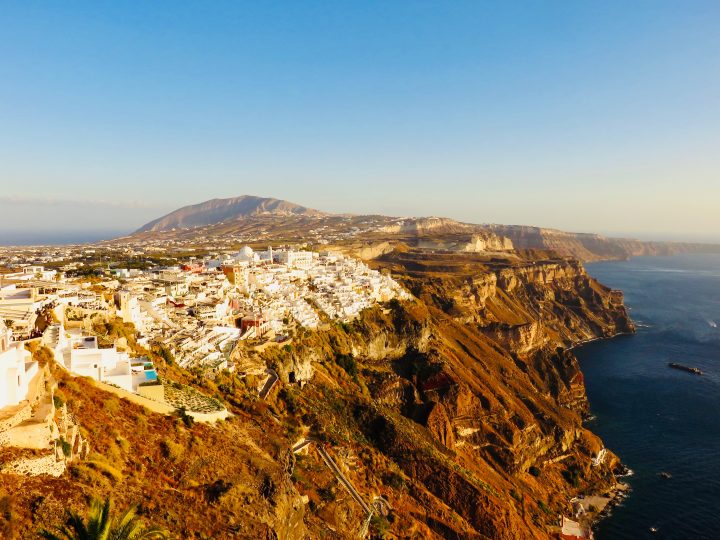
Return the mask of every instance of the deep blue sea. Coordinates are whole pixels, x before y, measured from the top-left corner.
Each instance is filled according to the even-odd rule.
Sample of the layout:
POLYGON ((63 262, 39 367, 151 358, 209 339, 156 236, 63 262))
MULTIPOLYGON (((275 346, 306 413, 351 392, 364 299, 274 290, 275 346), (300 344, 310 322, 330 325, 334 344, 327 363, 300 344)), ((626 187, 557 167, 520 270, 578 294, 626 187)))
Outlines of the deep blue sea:
POLYGON ((673 257, 643 257, 624 262, 606 262, 587 265, 588 272, 606 285, 623 290, 632 318, 638 326, 638 334, 590 344, 576 350, 584 373, 591 409, 596 418, 587 424, 635 473, 624 479, 633 487, 630 496, 619 506, 614 508, 610 517, 599 524, 595 537, 600 540, 649 538, 678 539, 700 538, 720 539, 720 255, 685 255, 673 257), (699 376, 666 367, 670 361, 698 367, 706 374, 699 376), (672 479, 659 478, 660 471, 671 473, 672 479), (650 527, 658 527, 658 533, 650 533, 650 527))

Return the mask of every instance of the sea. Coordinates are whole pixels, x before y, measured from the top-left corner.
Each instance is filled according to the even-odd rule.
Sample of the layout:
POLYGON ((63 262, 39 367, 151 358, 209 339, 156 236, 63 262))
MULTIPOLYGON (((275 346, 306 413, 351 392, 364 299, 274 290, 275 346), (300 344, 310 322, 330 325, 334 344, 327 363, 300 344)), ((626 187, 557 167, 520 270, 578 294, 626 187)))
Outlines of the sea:
POLYGON ((593 418, 586 423, 633 472, 622 479, 632 486, 628 498, 612 509, 609 517, 599 523, 594 537, 599 540, 657 538, 662 539, 720 539, 720 255, 682 255, 670 257, 641 257, 621 262, 605 262, 586 264, 588 272, 604 284, 624 291, 626 304, 637 327, 637 334, 593 342, 575 350, 583 370, 593 418), (700 376, 669 368, 669 361, 700 368, 705 375, 700 376), (670 473, 669 480, 658 475, 662 472, 670 473))
POLYGON ((92 230, 76 231, 66 231, 62 230, 54 231, 15 231, 3 229, 0 232, 0 247, 9 246, 38 246, 61 245, 79 244, 95 242, 103 240, 115 238, 128 234, 128 230, 122 231, 113 230, 107 231, 96 231, 92 230))

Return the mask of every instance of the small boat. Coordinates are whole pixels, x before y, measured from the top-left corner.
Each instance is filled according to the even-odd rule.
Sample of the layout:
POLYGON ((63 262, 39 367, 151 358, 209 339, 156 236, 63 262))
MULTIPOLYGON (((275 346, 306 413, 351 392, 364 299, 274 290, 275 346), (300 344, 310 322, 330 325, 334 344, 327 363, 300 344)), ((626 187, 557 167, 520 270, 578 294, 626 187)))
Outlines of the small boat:
POLYGON ((658 529, 660 528, 656 527, 653 526, 649 528, 649 531, 652 533, 656 533, 660 530, 658 529))
POLYGON ((699 368, 695 367, 691 367, 679 364, 672 362, 668 363, 668 365, 671 368, 684 371, 698 375, 703 375, 703 372, 699 368))
POLYGON ((658 472, 658 476, 664 479, 671 479, 672 477, 672 475, 670 473, 663 471, 659 473, 658 472))

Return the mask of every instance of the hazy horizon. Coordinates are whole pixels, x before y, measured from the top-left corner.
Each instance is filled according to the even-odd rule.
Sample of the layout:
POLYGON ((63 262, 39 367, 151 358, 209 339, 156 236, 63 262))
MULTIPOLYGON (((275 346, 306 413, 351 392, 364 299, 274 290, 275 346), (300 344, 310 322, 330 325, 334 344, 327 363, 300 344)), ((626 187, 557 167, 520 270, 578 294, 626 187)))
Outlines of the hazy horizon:
MULTIPOLYGON (((3 236, 0 240, 0 246, 47 245, 59 245, 77 243, 89 243, 123 237, 134 232, 143 225, 179 208, 157 209, 160 213, 154 214, 145 221, 135 221, 142 216, 137 215, 122 228, 64 229, 54 230, 26 228, 22 229, 3 228, 3 236)), ((577 233, 593 233, 610 237, 629 238, 647 241, 691 242, 704 243, 713 243, 720 244, 720 234, 696 235, 696 236, 680 234, 670 231, 664 233, 646 234, 631 231, 593 230, 575 230, 538 223, 512 222, 498 222, 463 220, 452 216, 437 214, 415 215, 381 214, 393 217, 445 217, 471 223, 478 223, 529 226, 557 229, 577 233)), ((318 208, 308 204, 302 205, 325 212, 342 214, 347 213, 341 209, 333 210, 326 208, 318 208)), ((55 205, 54 211, 64 212, 63 204, 55 205)), ((75 211, 81 208, 87 211, 88 205, 84 204, 79 207, 75 207, 75 211)), ((363 212, 359 215, 378 214, 375 212, 363 212)), ((100 205, 102 210, 107 211, 109 207, 100 205)), ((299 205, 298 201, 290 201, 299 205)), ((271 195, 258 195, 263 196, 273 197, 271 195)), ((194 204, 206 201, 198 201, 194 204)))
POLYGON ((720 36, 717 26, 720 4, 711 1, 579 2, 575 3, 502 2, 496 4, 427 2, 391 3, 182 4, 164 2, 121 4, 79 2, 72 5, 7 2, 0 16, 2 82, 0 86, 0 245, 12 242, 11 237, 56 238, 76 234, 94 238, 111 231, 129 232, 176 208, 210 199, 249 194, 277 197, 327 212, 448 217, 466 222, 520 224, 644 239, 720 242, 720 151, 720 36))

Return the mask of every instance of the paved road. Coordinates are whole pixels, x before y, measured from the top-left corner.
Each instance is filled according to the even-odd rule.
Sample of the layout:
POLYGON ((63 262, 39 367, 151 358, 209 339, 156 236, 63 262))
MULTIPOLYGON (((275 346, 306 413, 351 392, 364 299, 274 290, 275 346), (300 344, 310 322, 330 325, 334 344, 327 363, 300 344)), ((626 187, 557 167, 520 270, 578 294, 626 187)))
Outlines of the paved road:
POLYGON ((268 374, 268 378, 259 393, 259 396, 261 399, 265 399, 279 379, 278 374, 273 370, 268 368, 264 371, 268 374))

